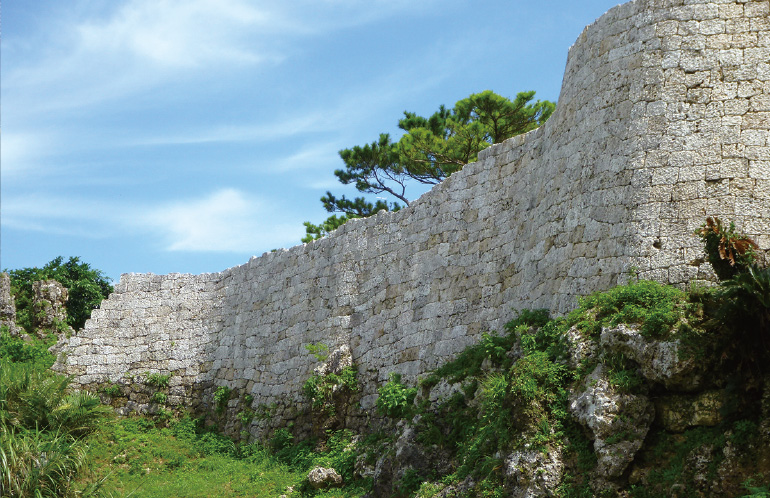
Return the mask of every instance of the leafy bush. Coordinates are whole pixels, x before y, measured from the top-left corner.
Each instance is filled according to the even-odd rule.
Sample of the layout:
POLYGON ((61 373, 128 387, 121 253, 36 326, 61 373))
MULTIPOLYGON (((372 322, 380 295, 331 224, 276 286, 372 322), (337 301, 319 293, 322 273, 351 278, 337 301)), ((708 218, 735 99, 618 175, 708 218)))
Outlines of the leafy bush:
POLYGON ((51 433, 39 430, 22 431, 2 430, 0 434, 0 458, 2 462, 0 469, 0 496, 12 496, 20 498, 39 498, 76 496, 74 481, 76 477, 86 466, 86 445, 65 433, 51 433))
POLYGON ((32 303, 34 294, 31 285, 36 281, 54 279, 68 289, 68 300, 66 304, 67 314, 67 324, 77 330, 83 327, 86 320, 90 317, 92 310, 98 308, 101 301, 109 296, 113 289, 109 279, 100 270, 92 269, 89 264, 81 262, 79 258, 72 256, 66 263, 61 256, 54 259, 41 268, 36 267, 13 270, 5 270, 10 275, 12 295, 14 295, 17 312, 17 323, 29 332, 33 330, 33 316, 32 303))
POLYGON ((575 325, 596 338, 600 333, 603 326, 616 326, 621 323, 638 325, 641 333, 647 337, 659 338, 672 329, 684 316, 687 309, 687 295, 681 290, 652 281, 640 280, 602 292, 597 292, 579 299, 580 306, 568 315, 567 325, 575 325))
POLYGON ((223 385, 219 385, 216 389, 213 396, 216 407, 216 412, 222 414, 226 408, 229 400, 232 394, 232 389, 223 385))
POLYGON ((147 372, 146 375, 146 379, 145 383, 150 386, 153 386, 159 389, 168 388, 171 375, 169 374, 151 373, 147 372))
POLYGON ((714 318, 722 327, 730 332, 734 339, 730 345, 735 348, 740 361, 763 372, 765 364, 770 358, 770 268, 759 269, 755 267, 749 267, 745 273, 739 273, 729 280, 722 282, 720 291, 717 295, 717 307, 714 318))
POLYGON ((317 359, 317 360, 322 362, 326 360, 328 356, 328 346, 322 343, 317 344, 309 344, 305 345, 305 349, 317 359))
POLYGON ((719 290, 713 295, 714 309, 712 322, 726 332, 725 344, 729 351, 724 353, 726 357, 735 357, 741 370, 760 374, 766 369, 765 365, 770 358, 770 268, 762 268, 758 266, 757 244, 747 236, 735 233, 735 225, 731 222, 727 228, 716 218, 708 217, 704 226, 697 233, 703 240, 708 259, 721 281, 719 290))
POLYGON ((49 344, 43 341, 33 340, 28 342, 18 337, 12 337, 8 332, 7 327, 0 331, 0 361, 16 363, 28 363, 33 364, 41 370, 49 368, 55 361, 55 356, 48 351, 49 344))
POLYGON ((414 401, 417 393, 417 388, 408 388, 401 383, 401 375, 396 373, 391 373, 389 377, 389 381, 378 389, 379 396, 376 402, 377 411, 389 417, 396 418, 406 418, 411 415, 414 401))
POLYGON ((101 389, 102 393, 112 398, 122 396, 122 391, 119 385, 110 383, 106 385, 101 389))
POLYGON ((167 402, 167 394, 166 394, 162 392, 157 392, 153 394, 151 398, 151 402, 163 405, 167 402))
POLYGON ((0 472, 0 496, 36 497, 55 497, 74 496, 79 492, 74 485, 75 478, 85 466, 86 448, 83 438, 96 431, 107 415, 109 409, 101 405, 98 398, 88 393, 68 393, 68 379, 40 369, 33 363, 14 363, 0 360, 0 458, 2 465, 0 472))
POLYGON ((312 408, 318 410, 323 410, 329 415, 333 415, 335 410, 332 397, 335 393, 343 391, 353 392, 358 390, 357 372, 354 367, 345 367, 339 374, 331 373, 324 375, 313 375, 303 384, 303 392, 312 402, 312 408))

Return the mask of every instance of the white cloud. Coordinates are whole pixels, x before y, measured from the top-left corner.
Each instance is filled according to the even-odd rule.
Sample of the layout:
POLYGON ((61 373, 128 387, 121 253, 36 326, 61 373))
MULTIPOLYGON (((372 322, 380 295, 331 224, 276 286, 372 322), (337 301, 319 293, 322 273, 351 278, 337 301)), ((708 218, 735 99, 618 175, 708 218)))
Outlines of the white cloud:
POLYGON ((45 154, 45 151, 50 150, 50 143, 49 137, 44 137, 40 134, 26 133, 10 133, 5 131, 0 138, 0 162, 2 165, 1 173, 4 180, 21 175, 33 169, 35 166, 36 159, 45 154))
POLYGON ((281 222, 275 214, 280 210, 272 208, 268 202, 250 196, 236 189, 221 189, 198 199, 185 199, 162 204, 146 205, 105 200, 88 200, 58 196, 4 196, 2 207, 2 223, 5 228, 43 232, 90 238, 114 237, 121 235, 137 235, 161 240, 165 250, 172 251, 214 252, 256 252, 269 248, 295 245, 304 234, 302 226, 297 223, 281 222))
POLYGON ((121 55, 171 67, 198 67, 206 63, 233 62, 251 63, 260 61, 263 57, 244 38, 247 30, 274 31, 283 25, 275 16, 263 9, 258 9, 248 3, 237 0, 134 0, 121 7, 108 22, 80 24, 77 28, 81 52, 106 55, 121 55))
POLYGON ((302 228, 297 226, 284 225, 271 218, 276 212, 264 201, 252 198, 235 189, 224 189, 215 192, 202 199, 179 201, 150 209, 140 216, 137 221, 160 232, 166 243, 166 248, 171 251, 219 251, 246 252, 269 246, 284 246, 287 242, 294 243, 302 237, 302 228))
POLYGON ((49 18, 46 30, 57 43, 52 46, 43 44, 40 40, 24 43, 11 36, 4 44, 6 62, 3 75, 4 94, 23 101, 25 112, 80 108, 117 98, 124 98, 168 82, 189 82, 191 75, 204 77, 214 72, 267 63, 279 63, 300 47, 295 45, 296 41, 371 22, 411 10, 424 10, 431 2, 298 1, 282 2, 235 0, 130 0, 117 5, 107 2, 108 15, 96 16, 94 6, 86 1, 86 8, 74 8, 49 18), (16 51, 19 46, 30 47, 23 52, 16 51))

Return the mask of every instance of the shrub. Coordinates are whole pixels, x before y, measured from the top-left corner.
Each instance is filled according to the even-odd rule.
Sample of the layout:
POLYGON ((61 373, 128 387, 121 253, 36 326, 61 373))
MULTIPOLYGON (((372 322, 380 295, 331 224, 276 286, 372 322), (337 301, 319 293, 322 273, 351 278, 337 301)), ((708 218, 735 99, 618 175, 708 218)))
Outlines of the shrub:
POLYGON ((167 396, 165 393, 161 392, 155 392, 151 398, 151 402, 163 405, 167 402, 167 396))
POLYGON ((151 373, 147 372, 146 384, 161 389, 168 387, 171 375, 169 374, 151 373))
POLYGON ((92 310, 98 308, 101 301, 109 296, 113 289, 109 279, 99 270, 91 268, 89 264, 81 262, 79 258, 71 257, 65 263, 63 258, 59 256, 40 268, 33 267, 7 271, 11 279, 11 290, 15 298, 17 313, 17 321, 27 332, 32 332, 32 305, 33 295, 32 284, 36 281, 52 279, 57 281, 68 289, 68 300, 66 304, 67 314, 67 324, 77 330, 83 327, 86 320, 90 317, 92 310))
POLYGON ((352 392, 358 390, 358 382, 356 377, 357 373, 354 367, 345 367, 339 374, 329 373, 326 375, 313 375, 303 384, 303 393, 311 400, 313 409, 325 411, 330 416, 334 414, 335 410, 332 397, 336 393, 343 391, 352 392))
POLYGON ((223 413, 232 394, 232 389, 223 385, 219 385, 216 389, 213 396, 216 407, 216 413, 223 413))
POLYGON ((379 396, 376 402, 378 412, 389 417, 396 418, 407 418, 413 413, 413 405, 417 392, 417 388, 408 388, 401 383, 401 375, 396 373, 391 373, 389 377, 389 381, 378 389, 379 396))
POLYGON ((734 340, 728 341, 729 347, 735 348, 739 361, 743 364, 762 371, 766 362, 770 357, 770 268, 759 269, 752 266, 746 272, 737 274, 730 279, 721 283, 721 290, 716 294, 717 306, 714 320, 732 336, 734 340))
POLYGON ((16 363, 28 363, 36 365, 36 367, 42 370, 49 368, 55 361, 55 356, 48 351, 49 344, 45 342, 34 340, 30 342, 26 342, 22 338, 10 336, 8 330, 4 327, 0 332, 0 361, 16 363))
POLYGON ((37 497, 74 496, 78 491, 74 489, 75 478, 85 465, 86 448, 83 438, 96 431, 110 410, 101 405, 97 397, 85 392, 68 393, 68 379, 45 370, 40 370, 34 364, 16 363, 0 361, 0 467, 0 496, 37 497))
POLYGON ((567 324, 577 326, 594 337, 598 336, 603 326, 616 326, 622 323, 639 325, 640 333, 648 337, 657 338, 662 336, 673 328, 683 317, 687 308, 686 294, 681 290, 652 281, 640 280, 602 292, 597 292, 579 299, 580 307, 568 315, 567 324))

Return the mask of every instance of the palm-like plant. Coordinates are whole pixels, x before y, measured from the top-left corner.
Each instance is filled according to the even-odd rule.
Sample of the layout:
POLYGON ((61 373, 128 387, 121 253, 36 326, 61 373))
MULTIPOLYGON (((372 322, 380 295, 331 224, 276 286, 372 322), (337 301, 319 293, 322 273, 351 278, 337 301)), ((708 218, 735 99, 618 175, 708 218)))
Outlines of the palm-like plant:
POLYGON ((0 496, 33 497, 37 498, 74 496, 76 492, 72 485, 75 475, 85 467, 86 455, 83 437, 95 431, 110 409, 100 404, 98 397, 88 393, 67 393, 69 379, 46 371, 42 371, 29 364, 0 362, 0 460, 2 467, 0 478, 0 496))

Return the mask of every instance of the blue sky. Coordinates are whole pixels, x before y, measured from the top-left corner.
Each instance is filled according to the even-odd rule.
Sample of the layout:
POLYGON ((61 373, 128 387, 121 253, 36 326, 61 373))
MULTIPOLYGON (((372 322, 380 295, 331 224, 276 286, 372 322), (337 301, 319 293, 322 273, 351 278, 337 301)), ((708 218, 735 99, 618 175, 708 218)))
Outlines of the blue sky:
MULTIPOLYGON (((614 0, 489 1, 421 0, 307 0, 272 2, 253 0, 7 0, 2 4, 0 150, 0 269, 41 266, 57 256, 78 256, 116 281, 124 272, 197 273, 221 271, 271 249, 296 245, 304 234, 303 221, 319 222, 328 216, 318 199, 328 190, 350 196, 357 192, 338 183, 332 171, 342 166, 338 150, 374 141, 382 131, 398 137, 397 121, 406 109, 423 115, 487 88, 512 99, 519 91, 536 90, 538 99, 557 101, 568 49, 585 27, 618 2, 614 0)), ((409 198, 417 198, 422 190, 413 187, 409 198)))

